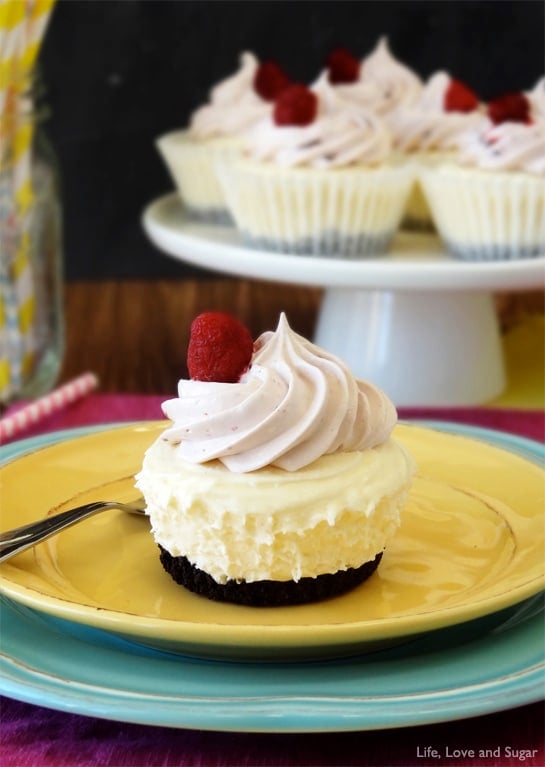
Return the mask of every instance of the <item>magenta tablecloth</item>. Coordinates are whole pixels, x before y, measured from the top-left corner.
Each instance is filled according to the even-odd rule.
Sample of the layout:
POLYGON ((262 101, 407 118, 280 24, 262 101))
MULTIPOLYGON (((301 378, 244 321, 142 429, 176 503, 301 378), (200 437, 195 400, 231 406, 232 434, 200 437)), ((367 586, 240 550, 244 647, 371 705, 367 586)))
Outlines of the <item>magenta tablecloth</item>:
MULTIPOLYGON (((61 712, 3 698, 1 712, 2 720, 0 762, 1 767, 221 767, 313 767, 365 765, 372 767, 453 766, 491 767, 502 766, 545 767, 544 721, 545 705, 539 703, 480 717, 436 725, 371 732, 297 735, 215 733, 128 724, 61 712)), ((164 396, 96 394, 78 402, 26 432, 26 436, 79 426, 161 418, 160 404, 164 396)), ((400 410, 401 418, 421 418, 471 424, 545 441, 545 415, 541 412, 482 409, 400 410)))

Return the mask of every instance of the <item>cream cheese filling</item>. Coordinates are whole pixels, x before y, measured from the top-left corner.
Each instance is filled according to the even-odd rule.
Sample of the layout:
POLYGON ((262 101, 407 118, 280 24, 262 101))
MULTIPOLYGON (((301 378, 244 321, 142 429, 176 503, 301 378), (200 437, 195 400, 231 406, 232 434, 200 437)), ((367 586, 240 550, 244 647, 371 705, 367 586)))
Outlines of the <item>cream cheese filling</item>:
POLYGON ((405 502, 414 469, 413 461, 404 448, 391 438, 381 445, 364 451, 342 452, 323 456, 295 473, 272 467, 242 474, 231 473, 218 460, 198 465, 182 460, 171 444, 160 438, 146 451, 141 472, 137 476, 137 486, 144 494, 155 540, 174 556, 182 555, 221 584, 228 579, 251 581, 267 579, 280 580, 297 580, 358 566, 371 559, 382 550, 399 525, 399 510, 405 502))

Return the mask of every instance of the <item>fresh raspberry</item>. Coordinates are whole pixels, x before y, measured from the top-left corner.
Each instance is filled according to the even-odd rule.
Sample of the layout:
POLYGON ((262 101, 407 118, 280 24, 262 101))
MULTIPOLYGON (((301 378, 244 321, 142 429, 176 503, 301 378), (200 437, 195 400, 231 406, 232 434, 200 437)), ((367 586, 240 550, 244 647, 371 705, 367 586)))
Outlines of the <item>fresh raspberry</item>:
POLYGON ((220 312, 206 312, 197 316, 192 322, 187 357, 187 364, 190 377, 195 380, 228 383, 236 383, 249 365, 253 351, 253 341, 249 331, 240 321, 228 314, 220 312))
POLYGON ((452 79, 445 94, 444 105, 445 111, 450 112, 470 112, 476 110, 479 105, 479 100, 474 91, 470 89, 467 85, 459 80, 452 79))
POLYGON ((330 52, 326 60, 326 66, 328 70, 328 78, 331 83, 350 83, 358 80, 360 69, 360 62, 347 50, 343 48, 337 48, 330 52))
POLYGON ((523 93, 517 92, 513 92, 501 96, 495 99, 488 104, 487 112, 490 119, 494 124, 498 124, 509 121, 514 122, 531 123, 530 110, 531 109, 529 100, 523 93))
POLYGON ((293 84, 281 93, 274 105, 273 118, 275 123, 280 126, 305 126, 311 124, 314 120, 316 116, 318 107, 318 99, 315 93, 303 85, 297 84, 293 84))
POLYGON ((274 101, 280 94, 284 90, 290 85, 290 80, 282 68, 275 61, 263 61, 259 66, 255 75, 253 85, 255 91, 266 101, 274 101))

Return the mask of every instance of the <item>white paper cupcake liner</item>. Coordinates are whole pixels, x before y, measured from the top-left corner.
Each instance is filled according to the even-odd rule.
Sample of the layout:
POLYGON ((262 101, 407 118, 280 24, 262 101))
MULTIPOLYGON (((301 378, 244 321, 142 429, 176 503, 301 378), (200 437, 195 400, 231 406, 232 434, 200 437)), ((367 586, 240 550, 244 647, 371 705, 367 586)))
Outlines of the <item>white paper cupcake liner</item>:
POLYGON ((413 179, 412 171, 402 166, 376 169, 357 167, 324 170, 306 169, 287 169, 245 160, 237 159, 218 164, 218 173, 223 186, 228 206, 244 240, 252 246, 285 253, 355 258, 382 254, 386 251, 399 225, 413 179))
POLYGON ((238 148, 238 141, 229 139, 215 139, 204 141, 198 141, 191 138, 187 131, 178 131, 164 135, 157 140, 156 145, 169 171, 178 192, 191 218, 208 223, 221 224, 233 224, 232 219, 226 204, 224 193, 216 173, 216 163, 219 157, 227 156, 238 148))
POLYGON ((536 257, 545 254, 545 179, 526 174, 505 172, 499 173, 445 166, 422 174, 422 181, 440 236, 453 256, 466 260, 505 260, 536 257))

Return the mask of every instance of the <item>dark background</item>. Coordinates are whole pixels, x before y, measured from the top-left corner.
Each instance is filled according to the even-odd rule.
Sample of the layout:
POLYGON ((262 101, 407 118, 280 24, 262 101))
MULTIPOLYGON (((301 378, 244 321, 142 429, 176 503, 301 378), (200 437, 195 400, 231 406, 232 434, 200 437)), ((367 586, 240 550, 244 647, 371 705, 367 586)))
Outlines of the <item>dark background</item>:
POLYGON ((545 5, 542 0, 420 1, 377 0, 308 2, 289 0, 203 1, 175 0, 58 0, 42 48, 41 67, 51 114, 46 129, 59 158, 64 210, 65 274, 68 280, 134 277, 166 277, 193 274, 197 271, 161 254, 147 241, 140 224, 142 209, 155 198, 173 187, 155 148, 154 139, 162 133, 183 126, 192 110, 206 99, 210 86, 237 69, 240 51, 251 50, 260 58, 275 58, 295 78, 309 82, 316 77, 330 48, 343 45, 360 58, 369 53, 380 36, 387 34, 393 54, 425 77, 442 68, 471 85, 484 100, 510 90, 528 90, 544 74, 545 5))

